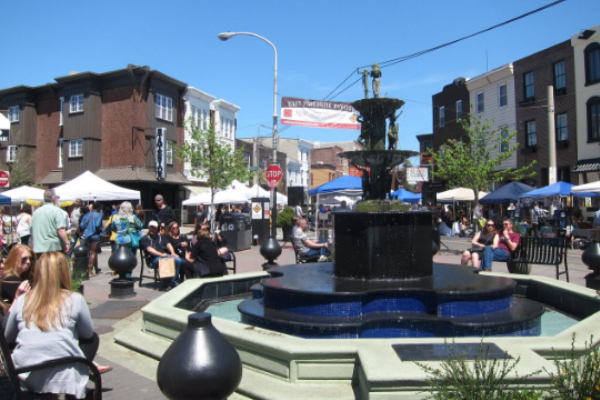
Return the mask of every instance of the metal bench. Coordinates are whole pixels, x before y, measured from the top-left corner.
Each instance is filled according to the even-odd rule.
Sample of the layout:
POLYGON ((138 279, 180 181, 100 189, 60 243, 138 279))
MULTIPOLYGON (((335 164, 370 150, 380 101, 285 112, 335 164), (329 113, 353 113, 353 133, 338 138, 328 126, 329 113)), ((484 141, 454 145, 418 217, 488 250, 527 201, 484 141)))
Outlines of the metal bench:
POLYGON ((158 284, 159 279, 158 278, 158 269, 156 269, 148 267, 148 269, 152 270, 153 272, 153 276, 151 275, 144 275, 144 267, 146 264, 146 252, 142 249, 140 247, 139 252, 141 261, 140 266, 139 288, 142 284, 142 280, 144 277, 152 279, 153 277, 154 281, 154 287, 156 288, 158 284))
POLYGON ((292 241, 292 243, 295 255, 295 258, 296 264, 305 263, 310 263, 317 262, 321 255, 317 254, 316 254, 312 256, 304 256, 300 253, 295 245, 294 246, 292 241))
POLYGON ((21 386, 22 382, 18 374, 53 368, 67 364, 77 363, 86 365, 90 371, 90 379, 94 384, 93 400, 102 400, 102 385, 100 373, 94 363, 82 357, 66 357, 48 361, 42 363, 30 365, 26 367, 16 368, 13 362, 11 354, 11 349, 2 329, 0 329, 0 343, 1 359, 4 369, 13 389, 15 399, 19 399, 23 398, 24 392, 21 386))
POLYGON ((559 280, 561 275, 566 275, 567 282, 569 282, 569 275, 567 257, 567 252, 570 245, 570 238, 544 238, 522 237, 519 245, 513 254, 513 257, 507 262, 509 271, 512 273, 531 274, 531 264, 550 265, 554 265, 556 269, 556 279, 559 280), (564 264, 564 270, 560 272, 560 264, 564 264))
POLYGON ((233 271, 233 275, 237 273, 237 266, 235 254, 233 251, 229 251, 230 256, 231 254, 231 259, 227 260, 228 259, 222 259, 223 262, 225 266, 229 271, 233 271), (232 266, 229 266, 229 264, 232 264, 232 266))

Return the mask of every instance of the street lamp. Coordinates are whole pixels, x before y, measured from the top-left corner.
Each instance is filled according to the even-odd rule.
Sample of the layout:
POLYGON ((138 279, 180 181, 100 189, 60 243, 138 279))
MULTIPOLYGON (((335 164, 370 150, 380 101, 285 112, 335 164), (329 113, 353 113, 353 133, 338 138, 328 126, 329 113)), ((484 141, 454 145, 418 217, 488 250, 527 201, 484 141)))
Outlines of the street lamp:
MULTIPOLYGON (((273 131, 272 148, 273 152, 272 159, 272 164, 277 164, 277 125, 278 121, 277 106, 277 50, 274 44, 262 36, 248 32, 225 32, 218 35, 220 40, 225 41, 237 35, 243 35, 252 36, 262 40, 269 44, 274 49, 274 79, 273 102, 273 131)), ((269 261, 262 266, 267 269, 275 265, 274 260, 280 255, 282 251, 280 246, 276 239, 276 220, 277 216, 276 205, 276 188, 271 191, 272 198, 271 205, 271 235, 267 240, 262 243, 260 253, 269 261)))
POLYGON ((226 33, 221 33, 217 36, 220 40, 225 41, 235 36, 239 35, 243 35, 252 36, 260 39, 266 42, 273 48, 274 52, 274 80, 273 103, 273 147, 273 152, 272 159, 273 164, 277 164, 277 151, 278 143, 277 126, 278 122, 277 105, 277 69, 278 61, 277 50, 274 44, 267 39, 259 35, 253 33, 247 32, 224 32, 226 33))

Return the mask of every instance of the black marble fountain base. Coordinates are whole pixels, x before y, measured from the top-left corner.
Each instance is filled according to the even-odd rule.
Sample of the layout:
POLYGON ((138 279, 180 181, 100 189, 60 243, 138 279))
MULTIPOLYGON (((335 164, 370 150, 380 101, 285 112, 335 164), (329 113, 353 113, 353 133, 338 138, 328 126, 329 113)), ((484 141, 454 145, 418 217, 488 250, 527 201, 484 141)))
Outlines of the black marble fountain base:
POLYGON ((253 299, 242 302, 239 306, 243 322, 268 329, 305 338, 372 338, 427 337, 504 336, 539 336, 541 329, 541 317, 545 308, 539 303, 525 299, 513 297, 516 282, 512 279, 474 274, 471 268, 445 264, 433 264, 433 275, 411 280, 369 280, 335 277, 332 263, 316 263, 302 266, 287 266, 270 270, 272 277, 262 281, 259 288, 255 288, 253 299))

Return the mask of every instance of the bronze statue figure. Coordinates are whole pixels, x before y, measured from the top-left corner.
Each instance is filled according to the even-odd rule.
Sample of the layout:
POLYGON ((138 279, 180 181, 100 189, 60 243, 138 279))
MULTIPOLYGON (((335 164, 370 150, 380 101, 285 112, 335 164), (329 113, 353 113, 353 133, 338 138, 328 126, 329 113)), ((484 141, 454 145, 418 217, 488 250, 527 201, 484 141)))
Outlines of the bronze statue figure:
POLYGON ((395 148, 398 138, 398 134, 395 122, 399 115, 396 115, 392 114, 389 119, 388 141, 388 150, 395 150, 395 148))
POLYGON ((381 71, 378 64, 376 63, 372 65, 372 69, 370 75, 373 79, 372 84, 373 94, 374 98, 379 98, 380 86, 380 78, 382 75, 381 71))
POLYGON ((370 124, 359 117, 358 116, 357 121, 361 123, 361 133, 357 140, 365 149, 369 149, 370 143, 370 124))
POLYGON ((367 99, 369 98, 368 93, 369 92, 368 85, 368 81, 369 73, 367 69, 365 68, 362 73, 362 81, 363 87, 365 94, 365 99, 367 99))

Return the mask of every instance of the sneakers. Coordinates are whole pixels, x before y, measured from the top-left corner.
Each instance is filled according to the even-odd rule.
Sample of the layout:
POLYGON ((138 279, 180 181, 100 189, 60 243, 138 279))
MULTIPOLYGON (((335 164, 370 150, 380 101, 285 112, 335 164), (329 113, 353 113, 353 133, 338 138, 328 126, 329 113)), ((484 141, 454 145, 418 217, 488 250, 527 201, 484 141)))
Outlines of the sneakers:
POLYGON ((319 257, 318 261, 320 262, 324 262, 328 261, 328 257, 327 257, 323 255, 319 257))

